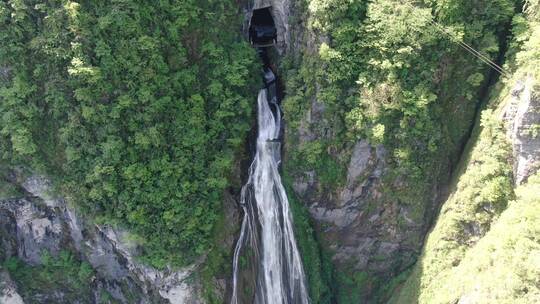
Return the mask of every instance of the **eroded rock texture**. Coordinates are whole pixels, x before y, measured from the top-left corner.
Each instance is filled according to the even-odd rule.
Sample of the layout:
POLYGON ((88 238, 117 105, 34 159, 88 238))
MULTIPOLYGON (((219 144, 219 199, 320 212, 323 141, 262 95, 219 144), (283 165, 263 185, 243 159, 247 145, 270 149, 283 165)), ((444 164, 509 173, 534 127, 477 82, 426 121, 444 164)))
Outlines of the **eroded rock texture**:
MULTIPOLYGON (((190 277, 197 265, 178 270, 167 269, 158 270, 143 264, 135 259, 138 249, 136 245, 130 241, 128 232, 107 226, 97 225, 87 222, 66 204, 65 200, 51 195, 49 181, 36 175, 19 181, 26 194, 21 197, 4 199, 0 199, 0 240, 5 257, 16 256, 26 263, 36 265, 41 263, 41 256, 44 251, 57 255, 61 250, 70 249, 77 253, 80 259, 86 261, 93 267, 97 274, 92 283, 92 289, 94 294, 92 299, 81 299, 81 303, 98 303, 102 293, 106 292, 121 303, 159 303, 200 304, 198 283, 190 277)), ((1 272, 2 303, 22 303, 15 285, 6 272, 1 272)), ((51 301, 55 303, 65 303, 62 290, 51 290, 49 294, 33 295, 43 301, 51 301)))
POLYGON ((510 99, 504 110, 504 118, 507 122, 508 129, 507 134, 512 143, 514 158, 514 171, 515 183, 519 185, 525 182, 529 176, 538 170, 540 166, 540 98, 537 91, 534 87, 535 81, 531 76, 518 82, 513 88, 510 99))

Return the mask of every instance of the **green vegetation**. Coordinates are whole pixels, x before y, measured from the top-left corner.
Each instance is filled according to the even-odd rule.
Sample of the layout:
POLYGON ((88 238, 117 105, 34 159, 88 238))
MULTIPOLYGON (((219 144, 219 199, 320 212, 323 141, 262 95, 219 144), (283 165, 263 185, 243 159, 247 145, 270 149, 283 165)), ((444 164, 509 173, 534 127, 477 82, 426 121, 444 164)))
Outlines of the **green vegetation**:
POLYGON ((397 286, 401 285, 407 278, 410 272, 406 271, 390 280, 386 278, 366 271, 361 271, 355 270, 354 264, 349 267, 344 267, 338 270, 334 271, 334 279, 333 286, 335 302, 342 304, 347 304, 366 303, 366 299, 370 299, 368 303, 387 303, 389 297, 397 286))
POLYGON ((480 240, 490 229, 491 225, 506 208, 508 203, 513 197, 512 167, 509 162, 511 155, 511 149, 507 141, 504 126, 492 110, 485 110, 482 116, 481 129, 477 142, 473 148, 466 169, 460 177, 455 189, 450 197, 443 207, 436 225, 426 241, 424 252, 407 282, 401 291, 401 297, 396 303, 413 303, 417 301, 421 303, 439 303, 436 299, 441 294, 440 289, 435 288, 450 271, 459 264, 470 247, 480 240))
POLYGON ((540 298, 540 271, 538 257, 540 253, 540 198, 538 194, 540 189, 540 174, 530 178, 529 183, 516 189, 517 200, 510 202, 508 208, 503 212, 498 220, 493 222, 491 229, 477 245, 466 253, 458 267, 454 268, 447 278, 438 282, 434 287, 439 291, 435 299, 428 303, 448 303, 456 300, 461 295, 474 301, 486 303, 537 303, 540 298))
POLYGON ((84 213, 130 228, 144 242, 144 259, 155 266, 163 267, 167 264, 183 265, 209 249, 214 225, 222 215, 219 206, 223 190, 227 187, 233 160, 251 124, 252 104, 257 79, 253 77, 257 62, 253 50, 239 37, 238 28, 242 21, 235 1, 227 0, 135 2, 122 0, 81 2, 60 0, 51 1, 11 0, 0 3, 0 80, 0 161, 26 165, 54 177, 61 189, 74 200, 84 213))
MULTIPOLYGON (((236 0, 128 1, 9 0, 0 2, 0 169, 21 165, 52 177, 58 189, 91 218, 131 229, 143 249, 142 260, 160 268, 185 265, 204 255, 206 259, 199 274, 207 303, 223 303, 223 299, 214 292, 220 288, 216 280, 230 274, 231 253, 222 242, 230 234, 221 203, 247 131, 252 124, 252 107, 258 83, 256 54, 238 34, 243 20, 236 0)), ((380 187, 382 199, 368 203, 369 208, 382 201, 406 205, 412 219, 424 225, 431 218, 433 185, 443 185, 469 136, 479 106, 495 73, 452 40, 461 40, 495 61, 504 49, 510 24, 513 36, 508 48, 506 68, 521 78, 525 75, 540 79, 540 0, 524 0, 524 14, 515 14, 521 0, 301 0, 295 24, 305 24, 313 35, 326 38, 305 43, 315 48, 291 53, 282 62, 287 96, 283 103, 288 126, 285 171, 292 176, 314 170, 320 195, 332 196, 345 183, 346 167, 353 145, 362 137, 374 145, 384 144, 389 156, 380 187), (451 38, 437 31, 430 20, 435 20, 452 34, 451 38)), ((496 109, 503 101, 494 100, 491 109, 483 112, 475 144, 456 179, 454 192, 444 206, 417 264, 391 281, 367 271, 332 270, 329 254, 321 249, 307 211, 288 188, 297 236, 313 303, 358 303, 366 298, 382 302, 395 289, 394 303, 453 303, 460 295, 489 302, 535 302, 539 297, 538 266, 539 176, 517 190, 513 189, 509 147, 496 109)), ((43 266, 29 266, 12 257, 4 263, 31 304, 33 295, 49 289, 66 291, 67 300, 91 297, 92 268, 66 251, 55 257, 43 255, 43 266)), ((15 196, 19 193, 0 173, 0 199, 15 196)), ((524 134, 540 136, 539 125, 532 125, 524 134)), ((103 292, 101 301, 110 301, 111 296, 103 292)), ((499 94, 509 92, 509 81, 499 94)))
POLYGON ((5 182, 1 180, 0 181, 0 199, 17 197, 20 193, 16 187, 13 184, 5 182))
MULTIPOLYGON (((513 23, 513 37, 508 54, 507 69, 512 68, 515 76, 499 84, 491 99, 491 108, 483 112, 482 127, 475 136, 476 143, 472 147, 464 166, 456 177, 456 187, 442 209, 436 224, 428 238, 421 257, 404 285, 400 287, 390 303, 453 303, 462 299, 472 303, 536 303, 540 298, 540 286, 537 257, 540 250, 539 232, 540 217, 539 174, 531 176, 525 185, 513 188, 511 157, 511 150, 506 140, 506 131, 500 118, 500 112, 508 101, 510 92, 516 81, 540 75, 539 66, 530 63, 539 59, 534 56, 540 54, 538 16, 536 11, 529 13, 515 16, 513 23)), ((529 0, 525 8, 539 4, 529 0)), ((527 85, 536 85, 529 78, 527 85)))
POLYGON ((18 187, 12 183, 8 181, 8 178, 7 173, 9 172, 6 167, 7 166, 3 166, 0 162, 0 199, 12 198, 17 197, 20 195, 20 189, 16 188, 18 187))
POLYGON ((304 167, 316 167, 310 159, 319 160, 323 154, 331 155, 338 164, 349 159, 331 151, 341 151, 360 137, 367 138, 374 144, 383 143, 390 151, 390 163, 394 177, 405 177, 411 186, 401 192, 416 192, 403 194, 414 199, 421 209, 424 203, 418 200, 429 188, 430 182, 440 174, 438 165, 460 151, 472 121, 476 102, 483 91, 491 71, 482 63, 462 49, 450 38, 438 32, 430 22, 433 18, 462 40, 492 58, 497 58, 500 49, 499 45, 514 13, 515 2, 511 0, 485 1, 396 1, 390 0, 368 1, 344 1, 312 0, 307 2, 310 14, 308 18, 313 31, 330 37, 330 43, 322 43, 317 54, 302 54, 301 58, 290 58, 285 63, 288 97, 284 104, 291 134, 297 134, 300 121, 314 98, 325 107, 324 116, 307 126, 320 138, 315 141, 297 142, 292 138, 290 159, 300 158, 306 160, 304 167))
MULTIPOLYGON (((61 251, 57 257, 53 257, 50 253, 44 252, 41 258, 42 265, 36 266, 29 265, 15 257, 8 258, 3 265, 9 272, 12 278, 17 283, 17 290, 21 295, 26 303, 43 303, 42 295, 50 295, 60 291, 62 294, 63 303, 73 303, 77 302, 90 303, 93 296, 92 289, 92 283, 94 276, 94 271, 88 263, 80 261, 68 251, 61 251)), ((59 300, 59 298, 50 298, 50 303, 59 300)))
POLYGON ((206 256, 206 260, 200 272, 200 276, 203 289, 203 293, 202 295, 206 304, 218 304, 226 302, 222 297, 224 293, 220 295, 216 291, 220 290, 217 280, 220 279, 229 279, 232 272, 232 251, 229 251, 229 245, 225 244, 226 240, 231 238, 231 235, 235 235, 239 228, 227 223, 225 217, 220 217, 216 223, 212 232, 211 246, 206 256))
POLYGON ((336 276, 336 282, 339 287, 337 290, 338 291, 336 295, 337 303, 347 304, 362 303, 363 299, 367 297, 366 291, 370 289, 372 282, 368 273, 364 271, 360 271, 348 270, 349 271, 339 272, 336 276))
POLYGON ((303 265, 307 278, 311 303, 316 304, 327 304, 332 303, 333 295, 331 289, 333 285, 332 278, 332 268, 329 256, 323 253, 318 242, 310 220, 307 208, 298 201, 292 189, 288 178, 283 179, 285 184, 289 201, 294 220, 294 228, 296 240, 301 254, 303 265))
MULTIPOLYGON (((394 303, 454 303, 462 297, 474 303, 537 303, 540 298, 540 274, 538 264, 538 258, 540 251, 540 198, 538 194, 540 189, 540 174, 529 178, 528 183, 516 189, 517 199, 508 203, 508 207, 492 225, 490 231, 471 248, 461 254, 458 261, 454 267, 447 267, 434 280, 428 281, 424 275, 426 271, 433 276, 432 271, 426 268, 427 264, 425 260, 421 261, 423 267, 416 269, 409 281, 402 289, 398 297, 394 299, 394 303)), ((430 251, 426 251, 426 258, 430 255, 430 251)))
MULTIPOLYGON (((300 6, 307 11, 302 17, 313 35, 329 38, 305 42, 314 48, 291 54, 282 62, 287 92, 284 107, 288 135, 284 165, 291 175, 300 175, 304 172, 316 171, 318 197, 331 197, 339 192, 345 178, 346 168, 354 144, 361 138, 368 139, 372 145, 383 144, 388 152, 387 168, 381 182, 383 198, 375 202, 390 201, 405 205, 416 222, 423 223, 430 221, 434 184, 444 184, 449 177, 448 168, 456 164, 474 122, 476 110, 486 93, 490 81, 496 73, 475 57, 460 47, 454 40, 461 40, 494 60, 498 59, 506 43, 506 37, 519 1, 512 0, 480 1, 451 0, 439 1, 413 1, 379 0, 371 1, 305 0, 300 6), (452 37, 442 34, 431 23, 432 19, 452 33, 452 37)), ((386 298, 379 289, 390 290, 384 279, 370 272, 367 280, 340 269, 341 279, 335 294, 351 295, 351 302, 371 297, 386 298)), ((494 181, 492 187, 502 186, 503 181, 494 181)))
MULTIPOLYGON (((328 147, 329 143, 323 143, 322 141, 314 140, 309 142, 305 142, 296 149, 289 151, 288 161, 285 165, 287 169, 294 172, 314 170, 320 178, 321 184, 325 189, 334 189, 344 184, 345 182, 345 171, 346 167, 339 161, 330 156, 324 149, 328 147)), ((288 145, 292 145, 289 142, 288 145)))

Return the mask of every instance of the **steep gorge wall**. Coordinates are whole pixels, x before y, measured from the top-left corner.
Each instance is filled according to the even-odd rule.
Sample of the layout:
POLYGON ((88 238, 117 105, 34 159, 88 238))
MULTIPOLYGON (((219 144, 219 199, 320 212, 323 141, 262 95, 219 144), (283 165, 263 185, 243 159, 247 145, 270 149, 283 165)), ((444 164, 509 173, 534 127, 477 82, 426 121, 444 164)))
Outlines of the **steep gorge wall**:
POLYGON ((483 111, 481 124, 477 126, 476 133, 463 160, 462 169, 455 177, 455 186, 449 198, 444 204, 436 223, 429 235, 420 258, 404 285, 398 288, 390 303, 537 303, 540 299, 538 268, 535 256, 540 252, 539 230, 540 220, 540 181, 538 173, 540 157, 540 137, 534 131, 540 123, 540 83, 524 68, 499 85, 503 90, 494 92, 488 109, 483 111))
POLYGON ((234 198, 241 154, 241 143, 250 125, 251 103, 259 84, 250 75, 257 70, 255 53, 241 38, 241 19, 239 1, 101 2, 54 1, 36 5, 34 1, 5 1, 0 4, 1 39, 0 54, 0 189, 2 228, 2 286, 12 294, 14 286, 30 302, 74 303, 73 297, 80 291, 79 303, 92 303, 109 300, 114 303, 200 303, 204 297, 220 304, 227 287, 229 257, 238 223, 234 198), (47 201, 22 188, 23 180, 8 178, 11 170, 22 167, 54 181, 51 194, 59 204, 49 206, 47 201), (106 166, 113 177, 96 176, 91 182, 88 177, 106 166), (133 181, 134 191, 124 182, 128 179, 133 181), (106 209, 115 214, 111 217, 103 214, 106 209), (113 191, 110 196, 104 197, 102 191, 113 191), (135 230, 148 228, 146 235, 135 230), (3 272, 8 269, 13 280, 3 272))
MULTIPOLYGON (((346 123, 339 112, 349 100, 337 100, 337 106, 325 100, 328 93, 324 91, 326 78, 332 77, 328 63, 321 59, 326 44, 332 48, 335 38, 312 25, 316 5, 324 6, 321 1, 300 1, 290 5, 289 43, 281 66, 286 79, 285 119, 287 124, 285 147, 284 171, 299 201, 307 207, 324 255, 329 256, 333 264, 332 297, 340 303, 356 303, 360 301, 383 301, 391 288, 389 281, 410 268, 419 256, 425 238, 441 203, 447 195, 451 177, 475 120, 475 110, 485 94, 493 72, 477 63, 473 56, 458 48, 432 51, 442 53, 440 63, 432 73, 433 84, 437 95, 437 104, 444 112, 436 123, 447 129, 448 140, 438 156, 422 174, 429 176, 423 185, 416 184, 410 175, 403 175, 395 159, 396 149, 386 143, 377 143, 367 137, 352 138, 334 126, 346 123), (466 84, 474 73, 482 76, 482 85, 471 88, 468 94, 459 89, 460 84, 466 84), (472 69, 464 72, 459 70, 468 64, 472 69)), ((353 82, 341 95, 348 99, 356 95, 359 90, 353 82)), ((497 25, 508 30, 509 19, 497 25)), ((504 46, 506 36, 500 35, 498 45, 504 46)), ((339 11, 338 4, 328 2, 335 11, 339 11)), ((382 5, 386 1, 375 2, 371 6, 382 5)), ((348 54, 339 54, 340 58, 347 58, 348 54)), ((491 35, 489 27, 484 34, 491 35)))
POLYGON ((537 303, 540 299, 540 283, 537 258, 540 247, 538 236, 540 232, 540 179, 539 172, 540 156, 538 131, 540 124, 540 74, 538 63, 540 31, 538 5, 536 1, 527 1, 524 12, 515 16, 513 23, 513 37, 506 55, 507 76, 492 88, 487 108, 483 111, 467 149, 461 161, 460 170, 454 175, 451 195, 444 204, 436 222, 428 237, 419 260, 403 285, 399 285, 389 303, 537 303))
MULTIPOLYGON (((321 44, 332 44, 332 37, 310 26, 312 12, 305 1, 255 1, 245 5, 246 21, 250 9, 271 5, 278 28, 278 52, 283 56, 280 62, 286 82, 290 84, 294 78, 302 78, 302 89, 292 85, 286 86, 286 94, 290 99, 284 101, 284 106, 295 104, 295 100, 301 99, 300 115, 288 115, 284 164, 286 179, 302 205, 307 206, 309 217, 308 221, 314 225, 319 242, 324 256, 329 256, 334 266, 332 285, 333 301, 357 303, 361 300, 375 301, 374 292, 390 279, 410 267, 419 255, 423 241, 440 202, 447 192, 445 188, 459 156, 460 147, 466 140, 466 131, 474 122, 474 108, 479 99, 470 100, 462 96, 438 96, 441 103, 449 105, 444 109, 460 130, 448 152, 441 159, 427 191, 416 197, 406 196, 407 190, 417 186, 405 176, 391 177, 397 172, 392 149, 363 137, 349 139, 338 146, 319 146, 312 143, 330 141, 343 136, 334 129, 335 108, 329 106, 322 91, 326 65, 319 57, 321 44), (311 147, 318 152, 312 161, 308 152, 296 157, 301 147, 311 147), (317 166, 299 166, 298 159, 317 166), (454 105, 447 101, 453 98, 457 100, 454 105)), ((2 200, 2 214, 7 214, 7 235, 18 229, 32 229, 28 226, 14 228, 18 217, 27 216, 31 225, 35 221, 41 225, 39 236, 28 233, 19 239, 5 238, 6 242, 24 249, 25 236, 31 246, 27 249, 11 250, 9 255, 17 255, 31 263, 30 255, 36 257, 43 246, 58 252, 60 245, 75 248, 80 238, 97 246, 84 244, 80 255, 98 269, 96 293, 106 290, 122 302, 128 297, 117 287, 128 282, 142 302, 161 302, 168 298, 179 303, 198 303, 206 287, 201 287, 202 282, 193 281, 189 274, 194 273, 210 283, 215 303, 223 302, 229 289, 229 266, 235 233, 239 223, 237 184, 226 191, 223 207, 225 211, 224 222, 217 227, 220 249, 212 249, 207 260, 211 266, 203 269, 187 269, 180 271, 157 271, 131 260, 129 250, 119 245, 112 232, 106 233, 91 224, 73 235, 73 216, 66 217, 67 205, 47 206, 44 200, 27 193, 15 200, 2 200), (35 245, 40 235, 50 236, 47 242, 35 245), (105 275, 112 272, 123 274, 118 278, 105 275)), ((513 127, 509 129, 514 146, 516 158, 515 172, 518 180, 526 180, 538 158, 538 142, 530 140, 530 133, 523 133, 523 125, 533 125, 537 119, 534 100, 527 105, 515 101, 513 109, 505 112, 513 127)), ((433 73, 437 87, 444 93, 453 88, 452 83, 464 83, 468 75, 455 74, 462 62, 446 57, 433 73)), ((14 294, 12 282, 6 279, 4 285, 7 294, 14 294)), ((242 176, 242 165, 237 161, 233 175, 242 176)), ((356 89, 351 84, 346 95, 355 95, 356 89)), ((480 68, 480 72, 487 80, 490 72, 480 68)), ((459 51, 456 56, 469 56, 459 51)), ((329 270, 307 269, 308 272, 329 270)), ((286 109, 286 115, 293 112, 286 109)))
MULTIPOLYGON (((95 224, 83 218, 62 198, 55 196, 49 181, 39 176, 24 177, 12 172, 12 184, 20 186, 21 194, 8 197, 0 197, 0 216, 1 220, 0 233, 1 255, 2 260, 16 257, 26 264, 36 267, 42 263, 44 254, 56 256, 67 249, 75 254, 76 258, 89 263, 95 273, 91 280, 83 283, 88 285, 81 288, 90 288, 90 294, 78 294, 79 303, 98 303, 106 297, 118 303, 165 303, 194 304, 201 303, 201 283, 190 278, 200 265, 194 265, 181 269, 174 270, 170 269, 159 270, 146 265, 137 260, 138 250, 136 244, 130 240, 129 232, 106 225, 95 224)), ((65 303, 72 303, 73 291, 62 285, 55 286, 48 290, 43 286, 34 286, 38 291, 30 289, 30 286, 16 286, 11 280, 6 272, 2 270, 2 295, 15 299, 18 291, 26 296, 26 301, 65 303)))

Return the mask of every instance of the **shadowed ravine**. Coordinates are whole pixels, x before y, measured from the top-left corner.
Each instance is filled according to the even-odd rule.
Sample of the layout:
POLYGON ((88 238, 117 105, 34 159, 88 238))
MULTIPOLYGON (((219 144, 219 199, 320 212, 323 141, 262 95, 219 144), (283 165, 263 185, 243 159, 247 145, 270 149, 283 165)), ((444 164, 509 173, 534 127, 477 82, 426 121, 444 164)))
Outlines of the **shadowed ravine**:
POLYGON ((280 161, 280 136, 281 113, 275 92, 275 76, 268 67, 265 71, 265 78, 266 88, 260 91, 258 97, 258 133, 256 154, 249 170, 249 177, 241 192, 241 204, 244 211, 244 216, 239 239, 235 248, 233 266, 233 288, 231 304, 242 303, 239 288, 239 265, 241 257, 248 247, 254 261, 255 286, 253 303, 262 304, 270 304, 309 303, 304 273, 293 230, 292 216, 287 198, 278 169, 280 161))

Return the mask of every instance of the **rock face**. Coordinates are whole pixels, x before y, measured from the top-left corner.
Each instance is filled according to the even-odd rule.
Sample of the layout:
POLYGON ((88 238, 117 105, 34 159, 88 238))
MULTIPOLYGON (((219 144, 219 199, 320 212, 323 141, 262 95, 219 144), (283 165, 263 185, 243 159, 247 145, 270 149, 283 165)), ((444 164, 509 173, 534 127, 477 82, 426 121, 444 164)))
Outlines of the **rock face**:
POLYGON ((0 303, 5 304, 24 304, 22 297, 17 292, 15 283, 11 279, 9 275, 6 271, 0 271, 0 303))
MULTIPOLYGON (((429 201, 426 212, 402 204, 399 197, 393 197, 388 194, 388 188, 397 189, 408 186, 398 178, 390 184, 383 179, 388 170, 387 151, 383 146, 372 146, 363 138, 356 142, 352 142, 336 151, 327 151, 336 159, 340 159, 346 173, 346 181, 336 189, 329 190, 315 171, 306 171, 293 174, 292 185, 300 201, 307 206, 314 222, 323 247, 331 252, 336 271, 347 270, 355 273, 366 272, 372 277, 384 280, 401 272, 414 263, 420 250, 434 210, 443 194, 441 187, 445 182, 435 183, 426 195, 429 201)), ((327 42, 328 38, 313 31, 306 24, 306 8, 297 3, 289 3, 289 8, 284 10, 291 16, 288 30, 285 53, 294 57, 301 57, 306 54, 318 54, 320 42, 327 42)), ((287 162, 287 151, 292 148, 287 138, 296 137, 295 145, 308 143, 314 141, 330 141, 337 136, 325 121, 325 106, 315 94, 301 120, 295 134, 286 134, 284 162, 287 162)), ((315 84, 316 92, 319 87, 315 84)))
POLYGON ((382 178, 386 168, 386 152, 383 146, 373 147, 364 140, 360 140, 353 147, 347 169, 347 179, 345 185, 341 187, 334 193, 328 193, 318 190, 323 187, 315 172, 311 171, 295 177, 293 185, 295 192, 307 206, 325 245, 333 252, 333 260, 338 268, 345 267, 350 270, 374 272, 383 275, 387 273, 402 270, 413 262, 415 253, 420 247, 424 229, 422 220, 410 214, 409 210, 403 206, 399 206, 397 202, 384 197, 382 178))
POLYGON ((514 171, 515 183, 518 185, 524 183, 530 175, 537 171, 540 166, 540 97, 534 87, 534 79, 528 77, 518 82, 513 88, 510 100, 503 112, 503 117, 507 122, 508 129, 506 133, 513 145, 514 163, 514 171))
POLYGON ((276 26, 278 36, 277 41, 276 47, 281 54, 286 50, 290 40, 289 31, 290 4, 289 0, 250 0, 249 4, 246 6, 245 11, 246 20, 245 23, 245 30, 246 34, 249 26, 249 22, 251 18, 253 9, 258 9, 267 7, 271 7, 271 11, 274 22, 276 26))
MULTIPOLYGON (((67 248, 71 248, 78 253, 80 258, 88 262, 98 274, 93 284, 94 296, 93 302, 98 303, 102 293, 106 292, 121 303, 141 303, 168 303, 197 304, 202 303, 199 297, 199 284, 189 276, 195 271, 197 265, 178 270, 158 270, 140 263, 134 258, 138 248, 130 241, 127 232, 109 227, 88 223, 76 214, 74 210, 67 205, 65 200, 50 195, 50 186, 47 180, 38 176, 31 176, 20 183, 27 193, 22 198, 0 199, 0 241, 6 257, 17 256, 26 263, 34 265, 41 263, 41 253, 45 250, 54 255, 67 248)), ((7 273, 1 272, 0 277, 2 292, 1 303, 22 303, 22 299, 18 295, 7 273)), ((41 295, 43 299, 52 299, 56 302, 62 302, 61 291, 51 291, 51 295, 41 295)))
MULTIPOLYGON (((402 203, 402 198, 389 194, 393 190, 408 187, 404 178, 397 178, 389 182, 384 178, 388 170, 387 151, 381 146, 372 146, 366 141, 361 139, 335 151, 328 151, 332 156, 343 161, 347 173, 345 182, 336 189, 329 190, 314 169, 292 174, 292 186, 300 201, 307 206, 324 249, 329 249, 337 272, 347 271, 364 272, 384 280, 401 273, 415 262, 439 205, 445 198, 447 185, 450 180, 450 173, 460 157, 458 147, 450 159, 441 161, 442 173, 422 197, 418 198, 419 204, 425 204, 425 209, 414 208, 402 203)), ((522 80, 513 90, 511 99, 503 113, 508 126, 507 134, 513 146, 514 162, 514 175, 516 184, 523 184, 540 166, 540 94, 535 94, 534 81, 528 78, 522 80)), ((314 93, 315 97, 309 101, 296 130, 287 129, 284 164, 290 160, 287 151, 295 149, 291 145, 301 145, 315 141, 330 142, 335 136, 324 121, 326 108, 314 93)), ((304 54, 318 54, 318 44, 328 39, 310 30, 303 15, 308 13, 299 8, 298 2, 281 1, 290 8, 284 9, 282 15, 290 17, 285 38, 285 52, 299 62, 304 54)), ((466 229, 469 235, 481 235, 480 227, 472 225, 466 229)), ((474 124, 472 111, 467 123, 474 124)), ((464 131, 463 144, 468 140, 464 131)), ((272 1, 258 1, 267 5, 272 1)), ((407 198, 409 202, 414 202, 416 198, 407 198)))

